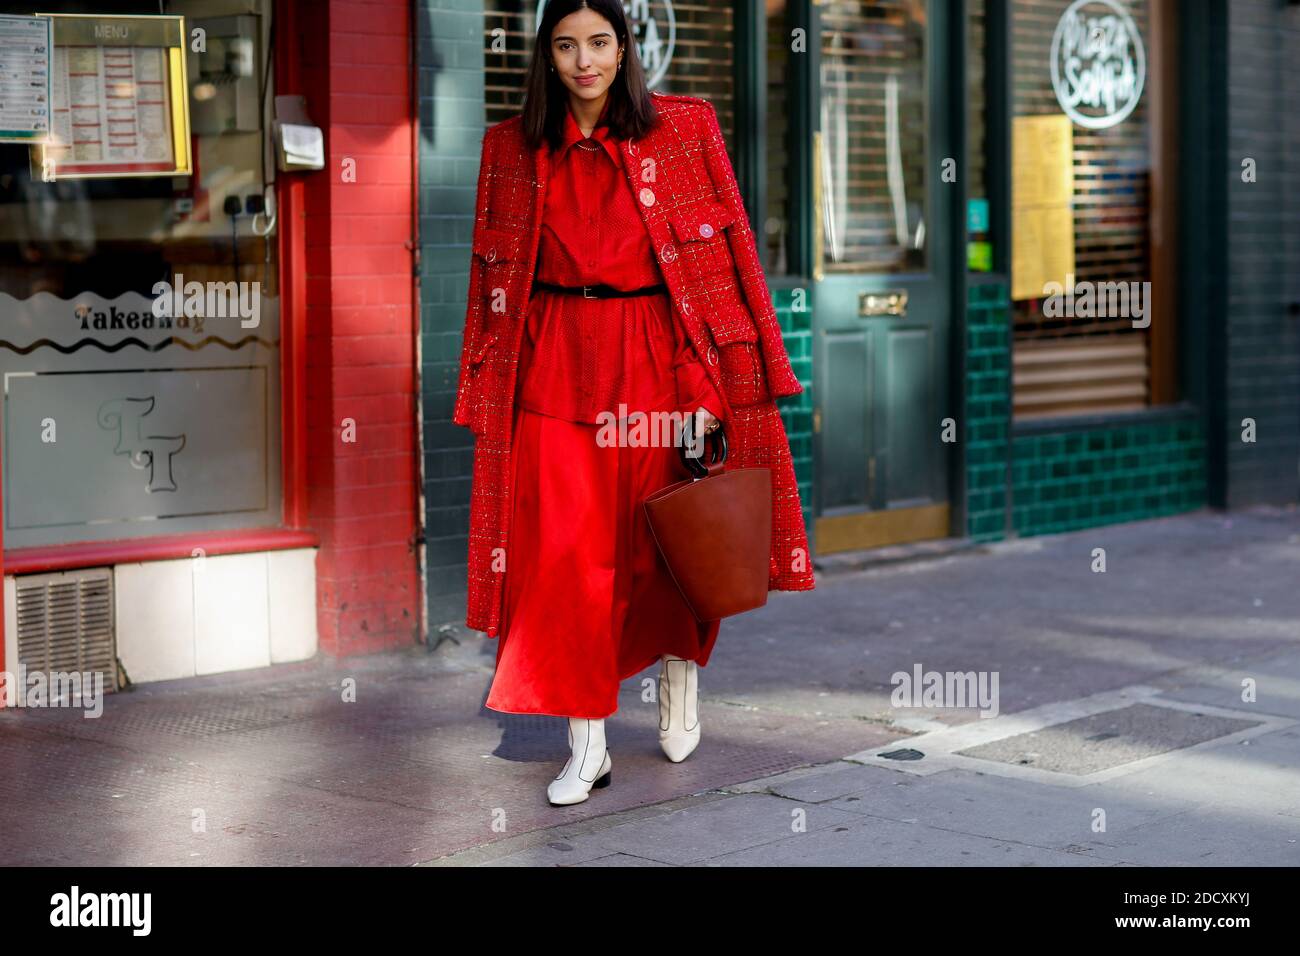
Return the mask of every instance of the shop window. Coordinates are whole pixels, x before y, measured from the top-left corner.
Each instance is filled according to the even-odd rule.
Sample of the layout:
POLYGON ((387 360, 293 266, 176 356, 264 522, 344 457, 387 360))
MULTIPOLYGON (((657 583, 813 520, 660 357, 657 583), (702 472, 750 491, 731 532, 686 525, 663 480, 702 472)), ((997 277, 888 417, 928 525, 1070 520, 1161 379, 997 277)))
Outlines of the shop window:
POLYGON ((1149 0, 1014 0, 1010 5, 1012 56, 1012 312, 1014 344, 1014 415, 1017 420, 1140 409, 1170 398, 1166 390, 1153 391, 1153 355, 1167 355, 1173 312, 1168 301, 1155 313, 1152 304, 1173 288, 1153 285, 1152 202, 1153 176, 1167 174, 1153 164, 1153 103, 1160 87, 1153 57, 1155 27, 1149 0))
POLYGON ((973 271, 989 272, 993 270, 992 249, 989 240, 991 230, 987 173, 987 67, 986 63, 987 35, 986 19, 987 9, 985 0, 967 0, 966 46, 967 66, 967 95, 966 99, 967 143, 965 168, 968 203, 968 268, 973 271))
POLYGON ((822 171, 823 197, 821 213, 825 272, 921 272, 927 267, 926 208, 928 138, 926 134, 926 16, 924 0, 828 0, 821 8, 822 171))
POLYGON ((789 0, 768 0, 766 7, 766 166, 766 211, 764 235, 760 240, 763 270, 769 275, 788 274, 791 225, 794 215, 792 184, 790 117, 792 113, 791 93, 794 68, 791 49, 793 25, 789 0))
POLYGON ((278 270, 275 221, 261 210, 275 173, 265 136, 272 86, 269 71, 270 0, 174 0, 160 4, 162 15, 186 18, 168 29, 190 41, 167 48, 142 44, 136 21, 119 29, 123 15, 160 14, 159 3, 18 3, 0 0, 0 15, 30 16, 34 7, 49 13, 94 14, 102 32, 56 33, 50 73, 58 160, 40 166, 26 143, 0 143, 0 378, 3 382, 3 495, 5 548, 276 525, 281 522, 278 270), (188 153, 191 175, 157 175, 178 153, 188 153), (173 89, 189 103, 189 148, 177 110, 173 89))
MULTIPOLYGON (((725 137, 730 145, 734 119, 734 42, 733 11, 730 3, 686 4, 669 0, 646 0, 634 3, 624 3, 651 89, 704 98, 714 105, 725 137)), ((528 0, 484 0, 485 95, 485 124, 489 126, 517 114, 522 106, 523 86, 542 5, 528 0)))

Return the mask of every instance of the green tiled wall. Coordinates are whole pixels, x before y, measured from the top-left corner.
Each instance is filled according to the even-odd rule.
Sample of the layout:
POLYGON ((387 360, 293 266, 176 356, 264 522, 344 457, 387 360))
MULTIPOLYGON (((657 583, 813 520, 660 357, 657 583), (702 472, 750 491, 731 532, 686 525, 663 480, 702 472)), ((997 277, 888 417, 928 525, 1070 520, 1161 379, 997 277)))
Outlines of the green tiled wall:
POLYGON ((805 390, 798 395, 785 397, 777 400, 791 448, 793 463, 806 526, 811 536, 813 525, 812 505, 814 486, 813 434, 812 357, 811 309, 807 307, 800 313, 791 308, 794 289, 773 289, 772 294, 785 345, 791 360, 792 369, 805 390))
POLYGON ((450 424, 458 383, 469 279, 470 250, 485 114, 485 54, 482 0, 420 0, 415 21, 419 37, 420 287, 426 560, 430 623, 464 620, 473 457, 473 440, 468 430, 450 424))
POLYGON ((1046 534, 1176 513, 1203 507, 1206 501, 1206 447, 1202 420, 1194 416, 1028 434, 1009 438, 1007 420, 1011 365, 1007 287, 996 283, 969 286, 967 320, 965 466, 967 489, 967 535, 979 541, 1004 538, 1008 506, 1015 535, 1046 534), (1006 456, 1010 455, 1010 500, 1007 494, 1006 456))
POLYGON ((1010 354, 1007 288, 1001 284, 973 284, 969 287, 966 342, 966 362, 965 433, 963 437, 965 452, 967 535, 974 540, 996 540, 1004 537, 1007 511, 1006 474, 1008 447, 1007 405, 1010 399, 1010 354))
POLYGON ((1205 438, 1199 419, 1167 421, 1022 437, 1013 441, 1013 518, 1016 531, 1022 535, 1049 533, 1171 514, 1201 508, 1206 502, 1205 438))

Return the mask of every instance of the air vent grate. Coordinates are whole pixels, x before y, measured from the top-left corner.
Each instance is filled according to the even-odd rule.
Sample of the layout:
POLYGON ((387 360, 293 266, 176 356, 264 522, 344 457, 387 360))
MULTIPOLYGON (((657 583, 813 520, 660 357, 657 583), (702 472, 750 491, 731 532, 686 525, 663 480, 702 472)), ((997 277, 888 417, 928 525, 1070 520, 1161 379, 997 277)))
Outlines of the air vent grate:
POLYGON ((117 690, 117 678, 112 570, 106 567, 40 575, 19 576, 15 578, 18 659, 28 673, 43 672, 48 676, 53 672, 102 673, 105 691, 117 690))

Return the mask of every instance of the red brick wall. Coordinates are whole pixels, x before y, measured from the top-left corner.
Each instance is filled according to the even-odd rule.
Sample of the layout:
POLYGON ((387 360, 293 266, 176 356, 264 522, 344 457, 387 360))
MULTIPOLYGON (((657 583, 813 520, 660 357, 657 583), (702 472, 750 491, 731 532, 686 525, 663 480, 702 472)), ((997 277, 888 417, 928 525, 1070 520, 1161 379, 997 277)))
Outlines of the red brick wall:
POLYGON ((417 530, 416 353, 417 312, 413 295, 412 210, 413 145, 408 4, 400 0, 330 0, 308 8, 293 3, 295 23, 279 35, 301 44, 301 83, 313 121, 324 128, 327 165, 324 171, 305 174, 305 206, 306 315, 307 521, 321 537, 317 580, 320 647, 324 653, 341 656, 408 644, 420 638, 420 597, 415 540, 417 530), (344 442, 344 419, 355 421, 355 443, 344 442), (345 160, 355 161, 355 182, 344 181, 345 160))

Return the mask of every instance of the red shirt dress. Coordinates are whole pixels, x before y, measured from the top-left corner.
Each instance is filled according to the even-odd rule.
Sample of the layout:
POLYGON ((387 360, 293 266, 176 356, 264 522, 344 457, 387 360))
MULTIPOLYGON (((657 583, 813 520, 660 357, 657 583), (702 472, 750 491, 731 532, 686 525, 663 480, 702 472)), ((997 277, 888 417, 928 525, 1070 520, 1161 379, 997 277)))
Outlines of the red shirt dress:
MULTIPOLYGON (((513 505, 495 675, 484 706, 497 711, 599 719, 616 712, 620 683, 669 654, 707 664, 721 622, 698 623, 676 589, 650 532, 641 503, 659 489, 688 477, 674 445, 604 441, 614 432, 601 429, 601 413, 669 411, 692 412, 701 406, 722 419, 723 405, 672 309, 668 292, 625 298, 589 298, 535 288, 526 313, 514 413, 513 505)), ((566 286, 605 284, 624 290, 664 282, 625 174, 617 142, 602 124, 586 139, 567 109, 563 145, 551 153, 535 278, 566 286)))

